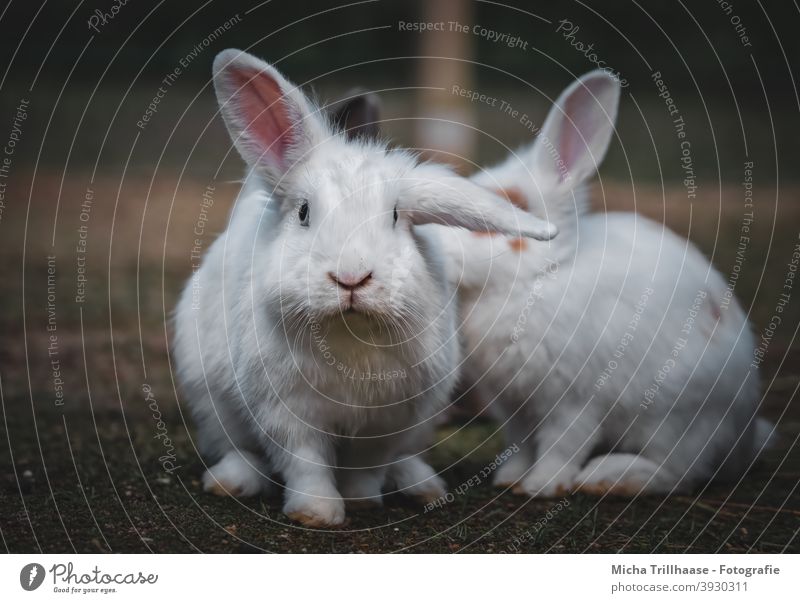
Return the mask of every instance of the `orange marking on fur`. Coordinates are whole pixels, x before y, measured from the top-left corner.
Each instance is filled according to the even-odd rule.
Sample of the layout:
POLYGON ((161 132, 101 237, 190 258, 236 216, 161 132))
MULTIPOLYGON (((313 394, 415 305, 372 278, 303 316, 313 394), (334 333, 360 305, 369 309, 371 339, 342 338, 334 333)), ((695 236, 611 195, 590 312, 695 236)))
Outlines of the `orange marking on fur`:
POLYGON ((709 298, 711 309, 712 317, 716 320, 721 320, 721 313, 720 308, 715 301, 711 298, 709 298))
MULTIPOLYGON (((713 319, 718 322, 721 320, 721 311, 718 305, 709 294, 708 299, 710 308, 710 312, 713 319)), ((712 337, 713 333, 712 325, 701 325, 700 328, 701 332, 709 339, 712 337)))
POLYGON ((560 484, 556 486, 555 495, 558 496, 566 496, 570 494, 570 489, 567 487, 561 484, 560 484))
MULTIPOLYGON (((522 485, 521 482, 517 482, 513 487, 511 491, 513 495, 527 496, 529 497, 530 495, 525 489, 522 485)), ((564 496, 568 495, 572 492, 569 487, 562 484, 558 484, 555 488, 554 496, 564 496)), ((500 487, 499 483, 497 486, 500 487)))
POLYGON ((522 238, 509 239, 508 244, 512 251, 521 252, 525 251, 527 248, 527 242, 522 238))
MULTIPOLYGON (((488 188, 491 192, 508 200, 511 204, 524 211, 528 211, 528 203, 524 194, 518 188, 510 188, 506 189, 500 188, 488 188)), ((522 239, 512 239, 509 243, 512 250, 519 252, 524 251, 527 247, 527 243, 522 239)), ((499 233, 493 232, 472 232, 475 236, 480 237, 497 235, 499 233)))
POLYGON ((514 481, 493 482, 492 486, 497 489, 506 489, 517 486, 519 484, 519 480, 514 481))
POLYGON ((217 496, 226 497, 230 496, 237 497, 241 494, 241 490, 237 487, 230 487, 225 484, 215 480, 213 484, 208 488, 208 492, 217 496))
POLYGON ((507 199, 511 203, 520 209, 527 211, 529 207, 528 201, 524 194, 517 188, 510 188, 506 189, 500 188, 491 189, 494 193, 507 199))

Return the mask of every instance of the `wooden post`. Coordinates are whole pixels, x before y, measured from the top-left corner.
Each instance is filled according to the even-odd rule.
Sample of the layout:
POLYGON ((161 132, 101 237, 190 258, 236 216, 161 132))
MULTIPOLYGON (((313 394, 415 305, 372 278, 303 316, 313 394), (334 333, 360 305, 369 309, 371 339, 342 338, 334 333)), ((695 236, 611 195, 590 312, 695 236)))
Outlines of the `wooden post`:
POLYGON ((415 140, 424 157, 451 164, 464 173, 473 171, 468 162, 475 159, 476 132, 470 128, 477 126, 475 108, 470 101, 452 92, 453 86, 470 90, 474 89, 472 52, 475 36, 470 32, 473 24, 472 0, 425 0, 420 20, 429 23, 443 23, 443 30, 426 31, 420 35, 418 83, 418 115, 421 119, 416 122, 415 140))

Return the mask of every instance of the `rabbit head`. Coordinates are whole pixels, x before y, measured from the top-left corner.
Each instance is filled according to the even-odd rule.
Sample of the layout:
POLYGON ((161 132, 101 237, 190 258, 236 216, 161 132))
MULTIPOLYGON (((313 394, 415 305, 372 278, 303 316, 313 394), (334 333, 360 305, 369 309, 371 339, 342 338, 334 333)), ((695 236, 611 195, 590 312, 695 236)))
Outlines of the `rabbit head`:
POLYGON ((490 281, 511 282, 520 269, 524 250, 526 267, 535 265, 539 271, 549 270, 553 263, 560 264, 568 260, 575 250, 577 219, 588 208, 588 190, 585 184, 593 177, 609 146, 613 134, 620 94, 619 82, 603 70, 596 70, 581 77, 564 90, 554 104, 533 142, 512 154, 498 165, 474 174, 470 180, 491 192, 505 197, 511 204, 540 218, 554 223, 562 234, 548 245, 530 245, 524 240, 502 237, 474 237, 467 233, 442 233, 446 254, 451 260, 450 280, 464 289, 482 291, 490 281))
POLYGON ((549 223, 514 208, 489 191, 453 174, 441 165, 419 164, 410 153, 390 149, 366 137, 351 139, 335 129, 305 95, 269 64, 236 49, 221 52, 214 61, 214 83, 221 112, 234 144, 262 188, 264 203, 253 247, 253 282, 260 282, 266 308, 319 318, 345 313, 400 318, 428 298, 432 284, 425 258, 430 256, 415 232, 415 225, 435 223, 542 239, 552 238, 557 230, 549 223))
POLYGON ((472 180, 488 188, 503 193, 519 205, 537 214, 552 213, 555 220, 565 213, 575 214, 575 204, 563 201, 566 196, 571 201, 575 196, 583 212, 584 201, 581 186, 594 176, 607 151, 614 131, 620 96, 619 81, 603 70, 595 70, 582 76, 565 89, 556 100, 533 143, 512 154, 499 165, 475 175, 472 180))

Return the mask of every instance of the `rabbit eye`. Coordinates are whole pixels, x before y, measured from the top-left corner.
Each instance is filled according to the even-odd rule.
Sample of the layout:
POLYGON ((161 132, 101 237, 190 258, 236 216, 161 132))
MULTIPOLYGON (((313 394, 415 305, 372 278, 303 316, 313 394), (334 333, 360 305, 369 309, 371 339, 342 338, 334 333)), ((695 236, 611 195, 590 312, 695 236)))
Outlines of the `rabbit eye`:
POLYGON ((393 212, 393 223, 396 224, 398 219, 397 205, 396 207, 395 205, 393 212))
POLYGON ((308 218, 309 214, 308 202, 303 200, 298 211, 298 216, 301 226, 308 226, 309 224, 308 218))

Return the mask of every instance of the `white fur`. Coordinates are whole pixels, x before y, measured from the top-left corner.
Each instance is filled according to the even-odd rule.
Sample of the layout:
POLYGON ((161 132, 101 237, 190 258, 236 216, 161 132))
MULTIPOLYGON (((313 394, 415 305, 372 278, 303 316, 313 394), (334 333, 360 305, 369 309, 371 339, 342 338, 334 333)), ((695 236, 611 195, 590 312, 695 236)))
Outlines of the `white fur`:
POLYGON ((476 237, 470 233, 442 229, 440 233, 450 262, 449 279, 459 287, 465 344, 464 389, 476 391, 503 424, 509 444, 517 443, 523 450, 496 475, 496 483, 532 496, 550 496, 576 488, 595 493, 669 492, 689 489, 715 476, 733 477, 743 472, 765 442, 764 421, 755 417, 760 394, 758 372, 750 367, 755 342, 745 314, 734 299, 726 298, 726 282, 691 243, 652 221, 632 213, 588 214, 583 182, 593 175, 611 140, 619 96, 618 82, 602 72, 592 72, 570 86, 558 99, 536 142, 495 168, 476 175, 473 181, 487 188, 518 189, 528 198, 531 212, 556 223, 561 235, 548 243, 529 242, 524 252, 512 252, 505 237, 476 237), (666 364, 670 369, 648 405, 644 396, 666 364), (697 313, 688 335, 680 332, 692 312, 697 313), (637 312, 637 302, 642 309, 633 331, 629 326, 637 312))
POLYGON ((241 51, 227 50, 216 57, 213 76, 221 110, 235 146, 250 168, 226 232, 213 244, 178 302, 174 350, 179 379, 196 422, 201 453, 213 465, 204 481, 209 489, 217 482, 244 495, 258 492, 268 472, 276 472, 286 485, 284 513, 311 527, 335 526, 345 521, 344 499, 357 504, 380 504, 382 487, 389 481, 416 497, 441 496, 443 483, 418 456, 429 442, 431 418, 447 405, 459 371, 460 353, 456 333, 455 289, 447 281, 436 232, 416 226, 430 221, 547 238, 555 233, 549 224, 525 212, 512 209, 500 199, 442 167, 417 164, 410 154, 367 141, 349 141, 333 131, 310 101, 271 66, 241 51), (351 298, 329 275, 373 275, 351 298), (304 226, 297 213, 305 199, 310 219, 304 226), (242 464, 254 455, 271 462, 268 470, 258 463, 242 464), (386 473, 396 463, 395 476, 386 473))
POLYGON ((271 482, 268 476, 269 470, 265 462, 254 454, 239 450, 231 449, 214 465, 207 470, 203 476, 203 482, 204 490, 221 496, 234 496, 245 497, 257 495, 261 493, 268 494, 271 489, 271 482))

